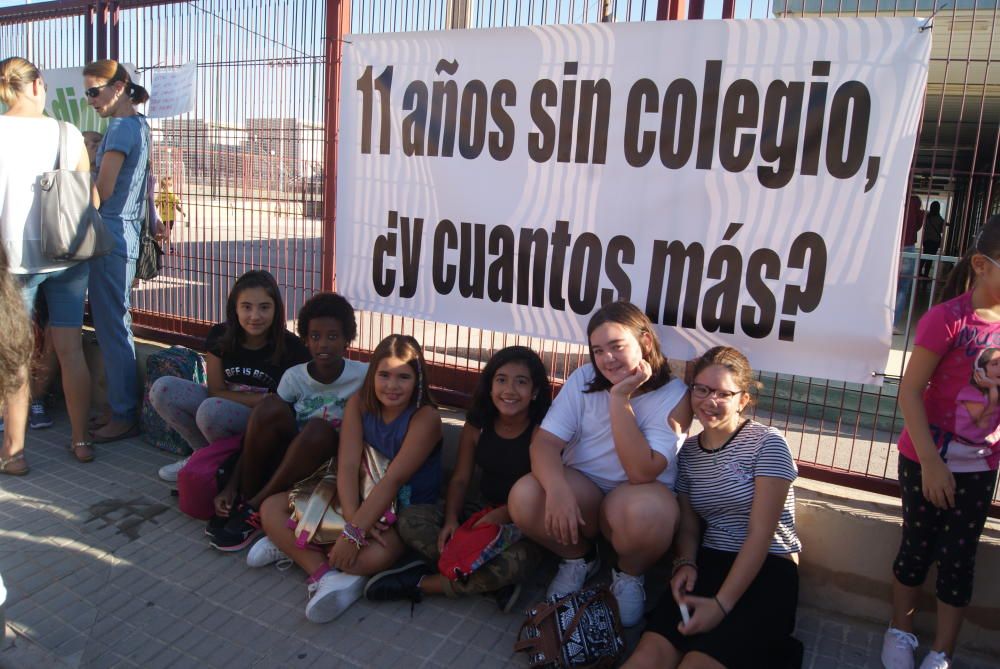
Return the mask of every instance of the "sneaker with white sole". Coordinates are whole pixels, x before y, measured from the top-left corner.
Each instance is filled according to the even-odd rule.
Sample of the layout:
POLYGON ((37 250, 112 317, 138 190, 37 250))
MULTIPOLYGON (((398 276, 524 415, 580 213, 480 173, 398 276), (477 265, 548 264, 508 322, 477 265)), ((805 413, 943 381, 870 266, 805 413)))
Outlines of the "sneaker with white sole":
POLYGON ((45 404, 40 401, 36 401, 30 403, 29 418, 28 424, 31 429, 41 429, 51 427, 54 423, 47 411, 45 404))
POLYGON ((642 620, 645 608, 644 576, 635 576, 613 569, 610 590, 615 596, 618 604, 620 620, 623 627, 631 627, 637 624, 642 620))
POLYGON ((248 566, 254 568, 263 567, 277 562, 280 570, 283 564, 291 562, 290 558, 279 549, 269 538, 265 536, 255 543, 248 552, 246 560, 248 566))
POLYGON ((951 661, 945 653, 931 650, 925 657, 921 664, 919 669, 950 669, 952 665, 951 661))
POLYGON ((317 581, 308 585, 310 598, 305 611, 308 620, 315 623, 324 623, 332 621, 344 612, 353 603, 362 596, 367 579, 361 576, 347 574, 336 570, 330 570, 317 581))
POLYGON ((180 471, 188 462, 189 458, 185 458, 181 460, 167 465, 165 465, 158 470, 158 475, 161 480, 168 482, 176 482, 180 471))
POLYGON ((917 637, 913 634, 891 627, 886 630, 884 636, 881 657, 882 663, 885 669, 914 669, 914 652, 918 645, 917 637))
POLYGON ((579 591, 584 585, 598 570, 600 566, 600 559, 596 558, 588 562, 585 558, 565 559, 560 562, 556 575, 549 584, 546 594, 546 599, 558 598, 579 591))

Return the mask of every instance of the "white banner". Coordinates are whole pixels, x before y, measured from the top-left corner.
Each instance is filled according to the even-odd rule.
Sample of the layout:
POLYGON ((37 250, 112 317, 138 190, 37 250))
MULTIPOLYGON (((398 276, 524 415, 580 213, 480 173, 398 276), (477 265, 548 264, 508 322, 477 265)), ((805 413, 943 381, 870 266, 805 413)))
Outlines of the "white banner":
POLYGON ((359 309, 584 343, 588 318, 605 301, 629 298, 656 322, 668 356, 687 359, 721 342, 743 349, 758 369, 876 384, 887 359, 903 204, 927 74, 931 35, 917 18, 740 20, 736 21, 672 21, 350 36, 344 49, 337 196, 337 286, 359 309))

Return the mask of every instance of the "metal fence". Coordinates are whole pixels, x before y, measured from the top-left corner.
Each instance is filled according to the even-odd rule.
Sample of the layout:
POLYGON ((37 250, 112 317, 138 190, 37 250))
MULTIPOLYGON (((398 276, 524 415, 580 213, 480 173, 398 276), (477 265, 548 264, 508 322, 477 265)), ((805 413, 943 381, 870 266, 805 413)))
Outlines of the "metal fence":
MULTIPOLYGON (((945 6, 932 0, 782 0, 778 2, 681 0, 404 0, 200 0, 191 3, 166 0, 77 1, 71 0, 0 9, 0 44, 5 54, 23 53, 43 68, 77 66, 103 55, 134 64, 145 79, 158 69, 196 62, 199 70, 196 108, 183 117, 153 123, 155 173, 174 177, 189 216, 176 223, 163 277, 136 290, 135 322, 141 331, 159 338, 194 342, 222 315, 228 288, 239 273, 256 266, 271 269, 284 289, 289 320, 313 291, 334 288, 335 224, 332 204, 335 200, 338 62, 344 34, 673 18, 772 18, 814 16, 935 15, 929 85, 909 187, 925 208, 937 200, 948 223, 941 248, 932 258, 910 263, 912 281, 905 282, 908 317, 902 319, 882 388, 762 372, 757 416, 785 431, 805 475, 887 493, 895 486, 895 441, 903 424, 894 397, 916 320, 934 300, 946 268, 966 249, 985 216, 1000 209, 995 190, 1000 129, 1000 76, 996 68, 999 0, 954 0, 945 6)), ((364 312, 360 317, 359 357, 390 332, 408 332, 423 342, 434 367, 434 380, 448 401, 461 403, 473 387, 478 369, 495 349, 518 342, 540 350, 555 379, 561 379, 587 358, 583 347, 503 333, 364 312)))

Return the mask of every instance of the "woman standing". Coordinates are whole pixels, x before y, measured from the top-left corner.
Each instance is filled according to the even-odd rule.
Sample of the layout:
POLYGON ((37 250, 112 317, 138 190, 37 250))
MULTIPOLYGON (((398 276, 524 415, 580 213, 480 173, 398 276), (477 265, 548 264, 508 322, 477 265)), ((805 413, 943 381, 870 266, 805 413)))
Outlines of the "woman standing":
POLYGON ((137 435, 139 392, 130 308, 130 293, 135 274, 147 189, 147 174, 150 146, 150 132, 145 117, 136 111, 136 105, 146 102, 150 97, 144 88, 132 82, 126 69, 114 60, 100 60, 87 65, 83 70, 85 91, 89 103, 100 116, 111 119, 97 153, 97 172, 96 189, 101 202, 100 212, 106 225, 115 238, 115 246, 110 254, 90 260, 89 296, 95 329, 104 364, 111 415, 94 424, 93 441, 100 443, 111 442, 137 435))
MULTIPOLYGON (((44 116, 46 86, 36 67, 25 59, 13 57, 0 61, 0 99, 9 109, 0 118, 0 217, 0 236, 9 261, 9 271, 18 279, 26 309, 30 315, 39 289, 45 294, 50 316, 49 325, 53 343, 62 370, 63 384, 72 431, 71 453, 83 463, 94 458, 86 423, 90 400, 89 372, 82 351, 81 330, 89 267, 87 262, 52 262, 41 251, 41 215, 39 179, 43 173, 56 169, 59 153, 60 131, 57 121, 44 116)), ((29 386, 26 382, 6 401, 4 442, 0 455, 0 473, 19 475, 29 472, 23 453, 25 428, 29 406, 29 386)), ((59 167, 89 172, 89 159, 80 133, 75 127, 67 126, 67 146, 73 163, 59 167)))

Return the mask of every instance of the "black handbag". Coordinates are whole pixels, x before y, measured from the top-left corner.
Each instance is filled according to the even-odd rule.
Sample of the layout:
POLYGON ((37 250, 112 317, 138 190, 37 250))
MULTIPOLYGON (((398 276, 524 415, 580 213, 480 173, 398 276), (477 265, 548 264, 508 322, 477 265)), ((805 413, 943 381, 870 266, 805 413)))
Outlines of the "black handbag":
MULTIPOLYGON (((152 234, 150 228, 153 215, 149 206, 149 195, 148 191, 143 199, 143 208, 144 212, 140 236, 138 254, 136 265, 135 278, 142 280, 151 280, 157 277, 162 270, 162 262, 163 252, 161 247, 152 234)), ((150 163, 147 162, 146 179, 147 190, 149 186, 150 163)))

